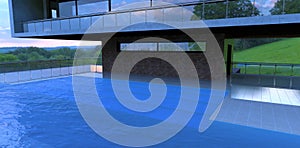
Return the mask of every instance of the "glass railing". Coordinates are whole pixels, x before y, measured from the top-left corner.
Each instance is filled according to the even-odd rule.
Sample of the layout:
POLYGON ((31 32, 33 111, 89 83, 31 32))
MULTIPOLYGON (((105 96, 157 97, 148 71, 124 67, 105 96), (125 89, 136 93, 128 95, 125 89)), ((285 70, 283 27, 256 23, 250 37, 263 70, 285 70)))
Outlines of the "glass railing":
POLYGON ((283 88, 296 89, 300 89, 299 85, 300 75, 300 64, 291 64, 269 63, 254 63, 246 62, 248 63, 242 62, 235 62, 231 64, 233 68, 232 70, 231 79, 230 79, 232 84, 252 85, 257 86, 270 87, 283 88))
POLYGON ((6 73, 23 71, 38 70, 42 69, 46 69, 59 68, 76 66, 89 65, 102 65, 102 58, 92 59, 94 58, 82 58, 80 59, 72 59, 52 60, 46 60, 26 61, 22 61, 8 62, 4 62, 0 63, 0 74, 2 73, 6 73), (98 61, 95 63, 96 59, 98 61))
POLYGON ((232 66, 234 70, 233 71, 237 74, 259 75, 281 76, 300 76, 300 64, 289 64, 271 63, 263 63, 239 62, 234 62, 232 65, 232 66))
POLYGON ((273 15, 279 15, 300 13, 300 0, 278 0, 277 2, 273 2, 264 0, 203 0, 205 1, 200 1, 185 3, 181 3, 177 5, 170 5, 156 6, 131 10, 112 11, 104 14, 93 14, 82 16, 77 16, 65 18, 61 18, 41 20, 24 22, 24 32, 34 32, 38 33, 47 32, 74 31, 86 31, 91 25, 97 21, 100 21, 95 29, 103 30, 104 28, 127 26, 133 24, 144 22, 182 22, 198 20, 202 19, 203 20, 220 19, 246 17, 264 16, 273 15))
POLYGON ((102 73, 101 58, 94 59, 92 58, 81 58, 79 59, 74 59, 52 60, 46 60, 30 61, 4 62, 0 63, 0 83, 16 83, 29 81, 36 80, 46 79, 56 77, 67 76, 79 74, 93 73, 97 72, 102 73))

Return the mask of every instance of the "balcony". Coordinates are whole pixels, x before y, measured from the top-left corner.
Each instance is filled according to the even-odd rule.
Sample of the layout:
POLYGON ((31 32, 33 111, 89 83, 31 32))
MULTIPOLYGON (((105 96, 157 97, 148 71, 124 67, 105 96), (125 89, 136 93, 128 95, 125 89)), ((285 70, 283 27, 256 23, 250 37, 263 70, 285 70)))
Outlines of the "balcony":
POLYGON ((34 20, 22 22, 22 31, 12 34, 16 37, 38 37, 43 38, 48 36, 52 37, 62 35, 73 35, 75 34, 80 35, 85 34, 90 27, 97 22, 91 33, 102 33, 125 32, 160 30, 179 29, 207 28, 205 27, 216 28, 248 26, 291 24, 300 23, 300 15, 295 12, 291 14, 284 12, 274 15, 269 14, 265 12, 258 13, 254 7, 250 9, 245 10, 241 13, 237 14, 232 7, 237 0, 213 0, 211 1, 205 1, 185 3, 181 3, 177 5, 163 5, 141 8, 109 11, 107 12, 72 16, 47 19, 34 20), (136 27, 136 23, 141 23, 136 27), (126 27, 128 26, 133 26, 135 27, 126 27), (204 20, 204 25, 202 21, 202 20, 204 20))

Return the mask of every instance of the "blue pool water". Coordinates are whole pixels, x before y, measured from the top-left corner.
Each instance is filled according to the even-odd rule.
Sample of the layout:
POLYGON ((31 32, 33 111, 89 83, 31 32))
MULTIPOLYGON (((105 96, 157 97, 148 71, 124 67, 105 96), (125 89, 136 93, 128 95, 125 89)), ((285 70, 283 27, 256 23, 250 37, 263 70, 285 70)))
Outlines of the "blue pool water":
MULTIPOLYGON (((0 147, 122 147, 122 146, 109 142, 95 133, 86 123, 82 117, 76 105, 72 87, 72 77, 66 77, 64 78, 54 79, 42 81, 13 85, 0 84, 0 147)), ((174 137, 165 142, 152 147, 237 147, 300 147, 300 136, 270 131, 215 121, 209 129, 203 133, 198 133, 198 127, 207 104, 209 91, 208 89, 200 89, 201 98, 196 111, 193 117, 186 127, 174 137)), ((179 87, 170 85, 165 100, 160 107, 155 110, 148 113, 136 113, 124 107, 116 100, 111 88, 110 81, 103 79, 96 79, 96 85, 101 99, 111 115, 118 120, 129 125, 142 127, 156 124, 166 119, 171 115, 179 100, 180 91, 179 87)), ((140 82, 129 82, 133 87, 132 91, 137 98, 143 100, 149 97, 148 85, 140 82)))

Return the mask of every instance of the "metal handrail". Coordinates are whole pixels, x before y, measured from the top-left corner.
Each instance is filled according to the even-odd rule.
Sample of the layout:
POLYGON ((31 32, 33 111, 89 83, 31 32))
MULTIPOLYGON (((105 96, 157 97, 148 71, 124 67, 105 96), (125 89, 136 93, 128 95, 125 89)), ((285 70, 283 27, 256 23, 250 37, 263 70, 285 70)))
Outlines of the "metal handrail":
POLYGON ((273 65, 282 66, 292 66, 290 65, 296 66, 300 66, 300 64, 285 63, 273 63, 259 62, 232 62, 232 65, 236 64, 249 65, 255 65, 270 66, 275 66, 273 65))
POLYGON ((240 80, 237 83, 249 84, 252 85, 255 83, 255 85, 259 85, 275 87, 295 88, 296 83, 294 82, 297 81, 300 77, 300 64, 286 63, 268 63, 248 62, 232 62, 232 68, 239 64, 241 65, 240 67, 239 74, 235 73, 232 75, 238 76, 242 76, 244 80, 240 80), (249 75, 252 78, 256 77, 257 78, 257 82, 253 82, 247 81, 249 75), (285 83, 283 87, 278 80, 282 79, 283 78, 284 78, 286 82, 285 83), (249 66, 256 66, 255 69, 251 69, 255 71, 252 71, 252 72, 248 70, 249 66), (270 67, 265 67, 266 69, 263 68, 263 66, 268 66, 270 67), (266 70, 265 73, 261 71, 266 70), (284 69, 280 69, 281 66, 284 69), (264 83, 267 81, 269 83, 264 83), (244 69, 244 71, 241 70, 244 69), (270 80, 271 77, 271 82, 270 80))

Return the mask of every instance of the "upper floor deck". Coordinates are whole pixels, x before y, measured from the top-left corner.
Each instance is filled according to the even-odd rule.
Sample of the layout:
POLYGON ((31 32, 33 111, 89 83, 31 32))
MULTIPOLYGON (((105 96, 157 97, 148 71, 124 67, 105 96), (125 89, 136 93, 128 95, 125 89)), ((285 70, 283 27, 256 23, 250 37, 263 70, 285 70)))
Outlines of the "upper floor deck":
POLYGON ((83 34, 88 33, 105 33, 126 32, 149 31, 157 31, 177 29, 194 29, 209 28, 218 33, 223 33, 230 37, 245 37, 257 35, 264 36, 300 36, 300 31, 290 29, 300 23, 300 8, 292 11, 286 9, 288 1, 283 0, 282 6, 267 9, 259 5, 260 0, 170 0, 145 0, 141 1, 133 0, 44 0, 27 0, 28 4, 23 1, 10 0, 12 36, 17 37, 55 38, 70 39, 80 39, 83 34), (93 30, 88 32, 86 31, 93 25, 93 30))

